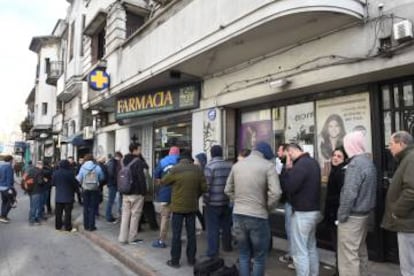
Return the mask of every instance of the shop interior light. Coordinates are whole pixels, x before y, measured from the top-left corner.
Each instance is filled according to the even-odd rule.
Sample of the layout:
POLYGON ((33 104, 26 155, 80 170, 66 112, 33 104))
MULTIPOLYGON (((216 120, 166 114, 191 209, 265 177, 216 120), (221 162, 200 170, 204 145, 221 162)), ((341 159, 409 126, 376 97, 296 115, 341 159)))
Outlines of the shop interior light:
POLYGON ((279 88, 284 87, 290 84, 291 83, 288 79, 284 78, 279 79, 275 80, 274 80, 270 82, 269 81, 269 86, 272 88, 279 88))

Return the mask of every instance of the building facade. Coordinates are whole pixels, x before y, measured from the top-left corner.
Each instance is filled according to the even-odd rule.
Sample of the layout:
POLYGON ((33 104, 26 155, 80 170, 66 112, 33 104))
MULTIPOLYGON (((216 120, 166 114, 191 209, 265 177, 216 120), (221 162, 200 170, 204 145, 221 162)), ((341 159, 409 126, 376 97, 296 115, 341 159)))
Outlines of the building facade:
MULTIPOLYGON (((70 1, 70 10, 67 25, 80 29, 74 33, 68 31, 67 46, 74 42, 74 60, 71 64, 66 55, 65 85, 61 93, 67 93, 72 75, 76 77, 77 85, 71 101, 78 99, 71 105, 83 107, 64 115, 63 131, 75 119, 76 125, 72 135, 84 130, 82 138, 92 138, 92 152, 96 155, 104 155, 119 150, 125 154, 130 141, 138 141, 143 145, 144 155, 150 165, 154 165, 167 151, 171 145, 177 145, 194 153, 207 152, 213 144, 222 144, 227 158, 233 159, 242 148, 252 148, 257 140, 266 140, 274 147, 283 142, 297 141, 321 163, 322 191, 326 191, 326 182, 329 171, 329 156, 334 146, 340 145, 345 134, 356 129, 364 130, 367 145, 379 172, 377 208, 371 217, 371 228, 368 238, 370 257, 377 260, 397 260, 397 246, 394 234, 381 230, 380 225, 389 178, 393 172, 393 161, 386 148, 388 136, 394 131, 404 129, 414 133, 413 81, 414 55, 412 28, 414 1, 302 0, 241 0, 235 1, 227 0, 121 1, 70 1), (88 114, 85 121, 80 114, 88 114)), ((283 215, 278 208, 272 217, 274 234, 283 236, 283 215)), ((327 247, 322 226, 318 233, 320 246, 327 247)))

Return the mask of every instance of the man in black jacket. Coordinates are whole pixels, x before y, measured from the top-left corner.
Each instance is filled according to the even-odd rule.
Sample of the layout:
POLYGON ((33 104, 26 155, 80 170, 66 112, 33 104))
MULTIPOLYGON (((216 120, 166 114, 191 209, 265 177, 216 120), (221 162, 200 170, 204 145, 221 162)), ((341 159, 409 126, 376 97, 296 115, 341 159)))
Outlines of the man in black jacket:
POLYGON ((132 180, 132 184, 130 192, 124 193, 122 203, 122 215, 120 231, 118 240, 122 243, 127 243, 135 244, 143 240, 137 238, 138 226, 142 213, 144 202, 144 197, 146 193, 146 181, 144 171, 146 164, 142 161, 141 154, 141 144, 137 143, 132 143, 129 147, 130 153, 124 156, 123 165, 127 167, 129 163, 134 162, 131 166, 130 169, 132 180))
POLYGON ((287 146, 288 155, 293 162, 293 167, 287 173, 286 178, 285 189, 292 205, 293 213, 291 223, 291 249, 297 275, 319 275, 319 259, 316 244, 316 228, 320 218, 320 189, 321 181, 320 168, 318 162, 314 159, 310 157, 308 153, 303 152, 302 148, 297 144, 292 143, 287 146))
POLYGON ((113 216, 112 211, 116 196, 117 192, 117 176, 121 166, 122 153, 120 152, 116 152, 114 157, 111 158, 106 165, 107 169, 107 180, 108 198, 105 217, 108 222, 115 222, 116 220, 113 216))

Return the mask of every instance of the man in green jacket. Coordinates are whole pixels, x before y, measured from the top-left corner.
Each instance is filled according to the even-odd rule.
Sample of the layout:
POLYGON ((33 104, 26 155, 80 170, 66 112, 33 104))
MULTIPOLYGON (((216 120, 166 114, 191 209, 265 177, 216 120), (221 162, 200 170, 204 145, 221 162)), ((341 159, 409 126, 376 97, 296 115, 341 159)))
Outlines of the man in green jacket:
POLYGON ((180 268, 181 248, 181 236, 183 219, 186 223, 187 243, 187 260, 190 265, 194 265, 195 262, 196 250, 195 219, 198 208, 198 199, 207 189, 206 181, 203 173, 198 166, 194 165, 190 153, 183 153, 180 157, 179 163, 172 168, 161 180, 161 185, 172 185, 171 212, 173 213, 172 218, 172 230, 173 232, 171 246, 171 260, 167 261, 167 265, 176 268, 180 268))
POLYGON ((400 131, 392 134, 389 144, 389 149, 391 153, 398 162, 398 167, 392 179, 392 182, 388 190, 386 200, 385 213, 382 225, 384 229, 397 232, 399 248, 400 267, 402 276, 413 275, 414 267, 414 140, 412 135, 405 131, 400 131))

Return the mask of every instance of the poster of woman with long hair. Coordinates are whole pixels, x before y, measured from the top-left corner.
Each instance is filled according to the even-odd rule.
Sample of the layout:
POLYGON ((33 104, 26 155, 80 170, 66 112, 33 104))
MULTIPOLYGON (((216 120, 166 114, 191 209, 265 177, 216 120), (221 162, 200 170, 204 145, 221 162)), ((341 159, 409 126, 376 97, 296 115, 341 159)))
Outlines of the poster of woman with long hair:
POLYGON ((371 124, 369 98, 369 93, 362 93, 318 101, 316 103, 317 137, 317 141, 316 145, 318 153, 318 159, 321 167, 322 175, 322 182, 326 182, 330 171, 330 161, 332 153, 334 149, 343 145, 343 139, 346 134, 353 131, 359 131, 363 132, 366 139, 365 144, 369 153, 371 150, 371 124))

